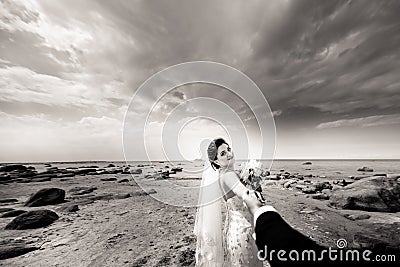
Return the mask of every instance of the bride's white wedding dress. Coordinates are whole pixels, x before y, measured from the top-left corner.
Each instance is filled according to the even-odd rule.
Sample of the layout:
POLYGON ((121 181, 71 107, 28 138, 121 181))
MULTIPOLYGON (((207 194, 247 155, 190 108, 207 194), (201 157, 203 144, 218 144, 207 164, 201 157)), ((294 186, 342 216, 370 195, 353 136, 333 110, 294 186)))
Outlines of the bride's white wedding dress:
POLYGON ((263 266, 262 261, 258 260, 257 255, 258 250, 255 244, 255 241, 252 236, 253 232, 254 232, 252 224, 252 217, 247 208, 243 204, 242 200, 235 196, 226 201, 227 210, 225 224, 223 233, 225 255, 224 266, 248 266, 253 267, 263 266))
POLYGON ((258 251, 252 235, 254 231, 252 224, 252 216, 239 197, 232 192, 224 194, 224 187, 221 183, 219 172, 208 166, 203 173, 199 195, 198 210, 196 216, 196 221, 194 229, 194 233, 197 237, 196 258, 196 266, 207 267, 219 267, 223 266, 230 267, 263 267, 263 262, 257 259, 257 254, 258 251), (221 201, 225 202, 226 206, 226 213, 225 224, 223 227, 223 221, 221 207, 221 201), (222 200, 224 195, 227 200, 222 200))

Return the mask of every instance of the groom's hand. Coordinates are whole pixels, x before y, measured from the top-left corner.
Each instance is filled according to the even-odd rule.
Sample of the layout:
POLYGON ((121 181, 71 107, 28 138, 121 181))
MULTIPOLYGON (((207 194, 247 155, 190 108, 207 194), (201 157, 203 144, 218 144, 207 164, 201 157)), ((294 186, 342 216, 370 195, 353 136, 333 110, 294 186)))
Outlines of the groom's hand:
POLYGON ((256 210, 264 205, 264 203, 260 201, 256 194, 256 191, 252 190, 246 190, 248 191, 244 192, 242 198, 249 210, 253 217, 256 210))

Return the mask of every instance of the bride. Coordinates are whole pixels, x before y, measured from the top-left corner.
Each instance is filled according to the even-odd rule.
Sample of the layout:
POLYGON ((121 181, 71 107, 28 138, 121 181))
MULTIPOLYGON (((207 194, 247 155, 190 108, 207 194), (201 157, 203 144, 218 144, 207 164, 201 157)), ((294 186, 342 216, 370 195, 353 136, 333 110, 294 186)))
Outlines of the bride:
POLYGON ((263 266, 263 262, 257 259, 257 248, 254 240, 252 236, 253 231, 252 222, 252 218, 248 210, 244 205, 242 200, 242 196, 247 190, 240 182, 238 175, 234 171, 234 155, 230 147, 225 140, 221 138, 217 138, 210 143, 207 150, 208 157, 207 168, 203 171, 202 181, 199 198, 199 207, 196 216, 196 222, 194 232, 197 237, 196 258, 196 266, 250 266, 252 267, 263 266), (226 205, 226 217, 224 227, 222 231, 221 198, 223 198, 226 205))

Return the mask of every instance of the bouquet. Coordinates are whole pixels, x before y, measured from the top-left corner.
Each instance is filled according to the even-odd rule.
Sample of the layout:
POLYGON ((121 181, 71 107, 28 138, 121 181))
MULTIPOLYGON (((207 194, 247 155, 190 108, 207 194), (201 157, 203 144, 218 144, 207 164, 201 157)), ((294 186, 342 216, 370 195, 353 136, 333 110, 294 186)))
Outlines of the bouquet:
POLYGON ((262 164, 261 162, 254 159, 252 159, 247 162, 243 163, 241 174, 241 178, 244 179, 246 179, 250 174, 250 172, 253 172, 253 175, 257 176, 261 176, 262 170, 262 164))

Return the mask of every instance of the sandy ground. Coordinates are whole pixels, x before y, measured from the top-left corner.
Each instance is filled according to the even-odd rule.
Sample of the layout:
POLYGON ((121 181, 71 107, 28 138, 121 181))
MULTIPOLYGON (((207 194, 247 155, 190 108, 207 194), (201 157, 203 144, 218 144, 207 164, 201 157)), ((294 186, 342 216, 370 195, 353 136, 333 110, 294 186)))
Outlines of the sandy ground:
MULTIPOLYGON (((134 196, 124 199, 98 200, 90 204, 79 204, 80 211, 69 213, 62 213, 55 210, 61 205, 39 207, 54 210, 61 217, 48 227, 30 230, 0 230, 0 240, 23 240, 33 246, 39 246, 40 249, 21 256, 0 261, 0 266, 194 266, 193 262, 196 240, 192 234, 196 209, 170 206, 156 200, 150 195, 142 194, 142 190, 129 175, 76 176, 62 181, 55 179, 49 182, 0 185, 0 198, 17 198, 20 202, 10 205, 4 204, 0 207, 10 207, 28 210, 39 209, 23 207, 24 203, 30 195, 42 188, 55 187, 64 189, 67 193, 66 199, 73 202, 68 190, 77 186, 95 186, 99 188, 89 195, 100 195, 111 194, 115 196, 128 193, 134 196), (129 183, 105 182, 99 180, 109 176, 120 180, 128 177, 129 183)), ((269 204, 272 204, 291 225, 308 236, 322 244, 334 247, 337 239, 342 238, 346 239, 350 247, 359 245, 353 237, 359 233, 385 241, 392 241, 400 236, 400 213, 381 213, 341 210, 330 208, 326 201, 313 199, 294 189, 284 189, 279 181, 264 181, 263 190, 269 204), (343 214, 359 214, 368 214, 372 217, 366 220, 354 221, 345 218, 343 214)), ((196 185, 200 181, 191 179, 177 181, 187 185, 196 185)), ((4 226, 14 218, 0 218, 0 229, 4 229, 4 226)), ((178 191, 174 197, 183 198, 194 198, 178 191)))

